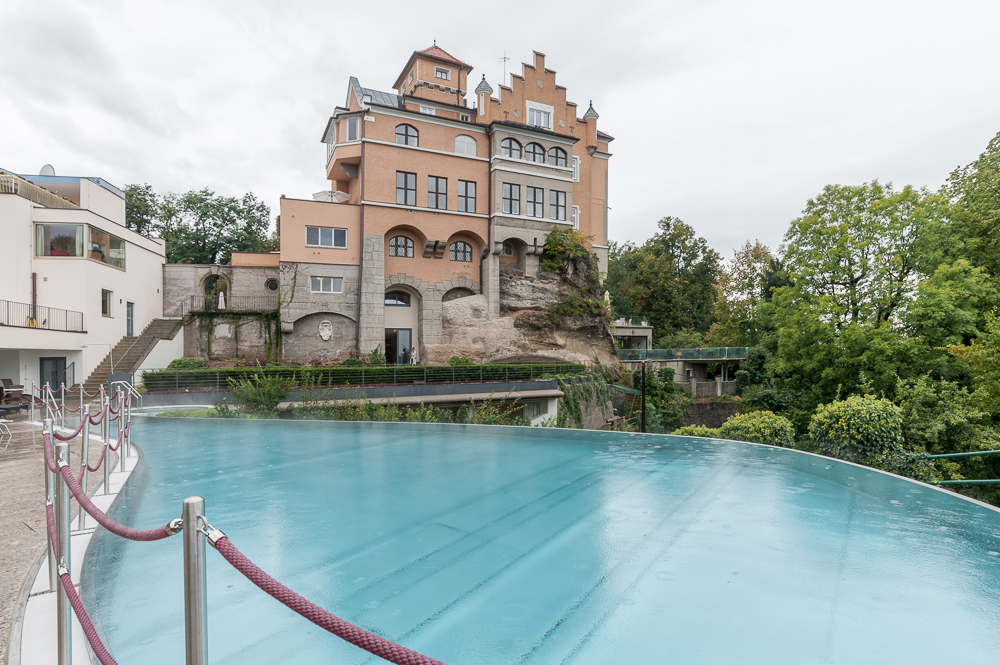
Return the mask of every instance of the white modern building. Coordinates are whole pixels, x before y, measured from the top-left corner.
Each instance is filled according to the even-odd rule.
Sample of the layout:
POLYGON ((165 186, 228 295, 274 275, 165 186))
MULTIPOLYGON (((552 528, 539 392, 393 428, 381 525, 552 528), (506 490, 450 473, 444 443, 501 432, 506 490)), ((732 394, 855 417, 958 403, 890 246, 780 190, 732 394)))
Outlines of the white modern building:
POLYGON ((162 316, 162 276, 165 253, 164 241, 143 236, 125 228, 125 193, 99 178, 46 175, 18 175, 0 169, 0 376, 27 387, 33 384, 82 383, 124 337, 138 336, 150 321, 162 316))

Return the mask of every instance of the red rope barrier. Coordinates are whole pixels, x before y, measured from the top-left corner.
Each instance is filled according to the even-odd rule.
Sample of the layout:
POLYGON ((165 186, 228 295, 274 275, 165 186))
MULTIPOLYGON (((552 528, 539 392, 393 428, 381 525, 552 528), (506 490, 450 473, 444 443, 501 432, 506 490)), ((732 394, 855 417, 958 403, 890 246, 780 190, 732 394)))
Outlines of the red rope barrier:
POLYGON ((68 441, 74 439, 82 430, 85 423, 82 419, 77 428, 73 433, 68 435, 64 435, 54 431, 52 432, 52 436, 61 441, 68 441))
POLYGON ((97 522, 116 535, 129 540, 145 542, 160 540, 172 536, 176 532, 171 530, 169 524, 151 529, 136 529, 121 524, 115 521, 94 505, 78 483, 71 469, 67 466, 61 466, 60 472, 68 487, 83 509, 94 518, 97 522))
POLYGON ((88 462, 87 469, 92 472, 95 472, 99 470, 104 460, 109 446, 102 446, 100 456, 97 462, 96 467, 90 467, 88 462))
MULTIPOLYGON (((95 654, 103 665, 118 665, 114 659, 103 645, 85 609, 72 581, 69 572, 59 574, 60 581, 88 641, 95 654)), ((53 552, 58 561, 57 537, 53 505, 46 503, 46 516, 48 536, 52 545, 53 552)))
POLYGON ((270 576, 250 561, 229 541, 228 537, 223 536, 214 543, 215 547, 224 558, 248 579, 266 593, 313 623, 350 643, 397 665, 445 665, 440 661, 430 658, 356 626, 340 618, 299 595, 270 576))
POLYGON ((95 426, 101 424, 104 418, 107 414, 108 408, 108 404, 105 404, 102 408, 100 414, 95 421, 94 416, 90 416, 90 424, 95 426))

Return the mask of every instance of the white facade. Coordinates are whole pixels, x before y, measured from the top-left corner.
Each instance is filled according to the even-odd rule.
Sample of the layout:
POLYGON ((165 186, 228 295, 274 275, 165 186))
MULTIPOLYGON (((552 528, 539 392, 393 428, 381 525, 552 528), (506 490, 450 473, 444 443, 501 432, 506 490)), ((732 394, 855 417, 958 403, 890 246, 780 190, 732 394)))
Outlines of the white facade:
POLYGON ((123 192, 97 178, 53 176, 16 176, 0 170, 0 323, 0 367, 0 376, 27 386, 42 382, 40 358, 65 358, 67 383, 84 381, 128 331, 128 310, 132 302, 132 335, 139 335, 151 320, 162 316, 162 267, 165 261, 164 241, 139 235, 125 228, 125 201, 123 192), (49 311, 43 307, 71 312, 49 311), (82 331, 63 331, 66 327, 82 331))

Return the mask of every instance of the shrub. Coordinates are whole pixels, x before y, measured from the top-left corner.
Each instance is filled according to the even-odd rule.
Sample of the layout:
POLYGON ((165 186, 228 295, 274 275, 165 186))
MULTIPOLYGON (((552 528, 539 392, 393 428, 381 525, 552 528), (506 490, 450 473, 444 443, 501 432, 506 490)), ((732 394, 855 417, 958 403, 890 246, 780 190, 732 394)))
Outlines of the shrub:
POLYGON ((719 429, 719 436, 726 439, 788 447, 792 447, 794 443, 795 430, 791 422, 786 418, 769 411, 755 411, 730 417, 719 429))
POLYGON ((368 353, 367 360, 368 364, 374 366, 384 366, 386 363, 386 359, 382 351, 381 345, 378 345, 368 353))
POLYGON ((471 359, 463 357, 456 356, 452 356, 449 360, 449 366, 469 366, 475 364, 471 359))
POLYGON ((366 365, 363 359, 357 358, 349 358, 343 361, 342 366, 347 367, 358 367, 366 365))
POLYGON ((267 374, 259 371, 251 375, 237 380, 227 379, 235 403, 241 412, 267 416, 274 415, 277 411, 278 404, 286 398, 288 383, 282 376, 275 374, 267 374))
POLYGON ((190 357, 182 357, 172 360, 167 367, 169 369, 196 369, 207 368, 208 364, 207 361, 200 358, 190 357))
POLYGON ((818 407, 810 422, 809 433, 823 453, 837 458, 869 465, 902 454, 904 441, 901 410, 889 401, 871 396, 852 396, 845 400, 837 401, 818 407))
POLYGON ((694 436, 712 438, 719 438, 719 429, 711 428, 701 425, 686 425, 675 430, 670 434, 678 436, 694 436))

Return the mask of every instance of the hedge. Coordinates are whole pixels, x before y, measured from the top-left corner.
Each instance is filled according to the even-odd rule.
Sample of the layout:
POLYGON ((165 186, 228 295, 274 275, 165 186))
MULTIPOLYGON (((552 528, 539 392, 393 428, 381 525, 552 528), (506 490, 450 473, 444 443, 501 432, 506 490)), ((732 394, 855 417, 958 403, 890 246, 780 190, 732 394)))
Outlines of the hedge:
POLYGON ((887 400, 868 396, 852 396, 847 399, 820 406, 812 417, 809 428, 809 434, 818 445, 823 454, 854 462, 871 465, 879 460, 902 454, 904 443, 901 409, 887 400))
POLYGON ((794 437, 795 433, 792 423, 786 418, 769 411, 756 411, 732 416, 725 421, 719 429, 719 437, 725 439, 774 445, 785 447, 792 447, 795 441, 794 437))
POLYGON ((229 379, 256 381, 258 376, 280 376, 291 386, 337 386, 361 384, 413 383, 417 382, 440 383, 459 381, 521 381, 568 374, 583 374, 588 371, 583 364, 552 363, 548 364, 499 364, 440 366, 403 365, 393 366, 272 367, 261 368, 150 370, 142 372, 142 384, 148 392, 194 388, 227 388, 229 379))

